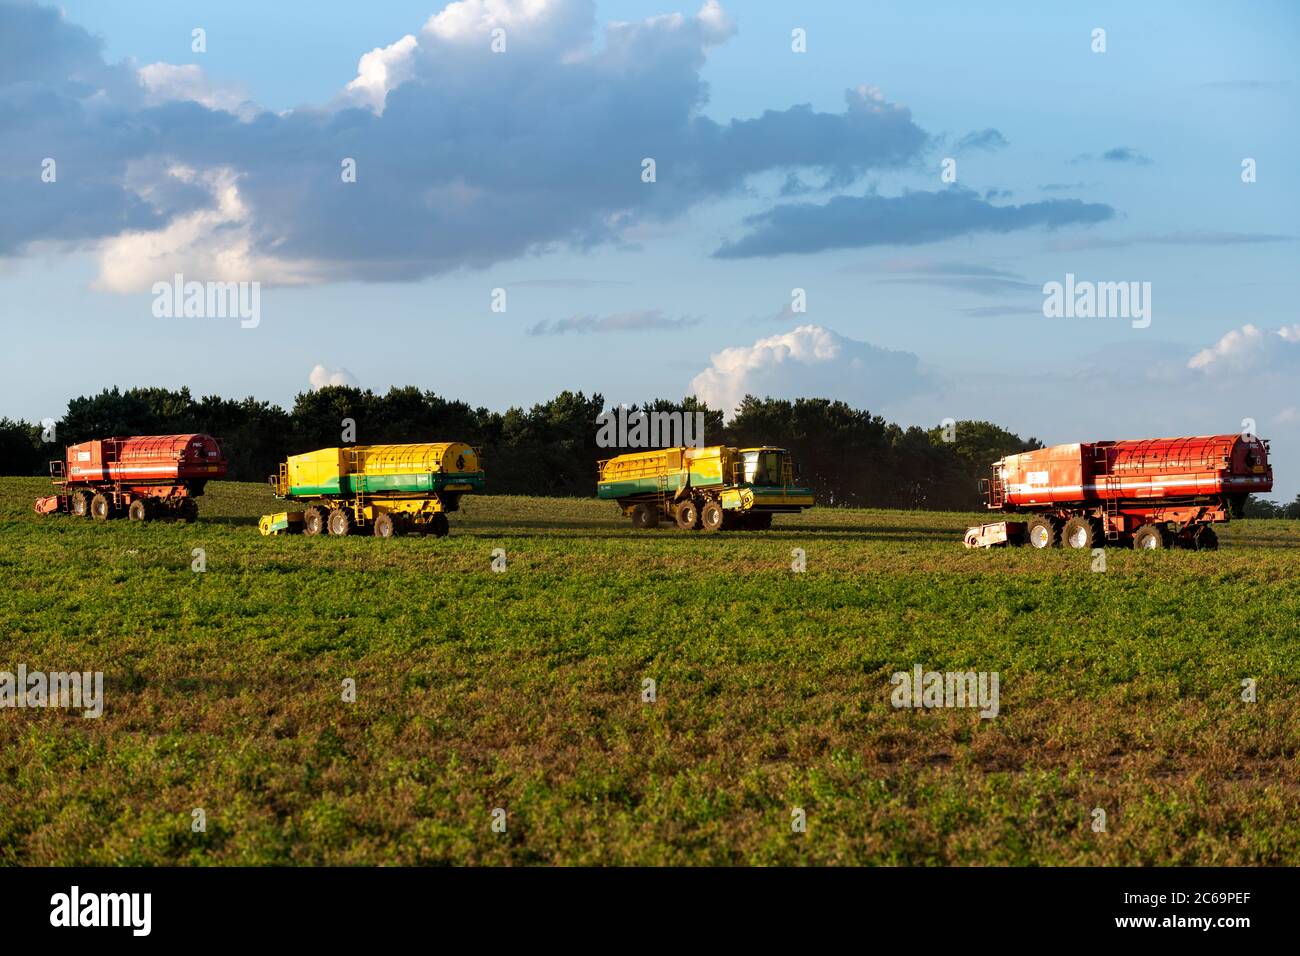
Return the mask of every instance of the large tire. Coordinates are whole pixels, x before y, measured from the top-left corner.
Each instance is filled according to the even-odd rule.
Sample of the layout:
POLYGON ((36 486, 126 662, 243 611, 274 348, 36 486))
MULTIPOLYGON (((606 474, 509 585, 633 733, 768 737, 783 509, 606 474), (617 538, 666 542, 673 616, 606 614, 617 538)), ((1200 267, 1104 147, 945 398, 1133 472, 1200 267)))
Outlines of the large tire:
POLYGON ((717 500, 709 500, 704 503, 700 510, 700 523, 703 531, 710 533, 717 532, 722 528, 725 518, 725 511, 717 500))
POLYGON ((674 509, 674 520, 679 529, 691 531, 698 530, 700 526, 700 509, 692 499, 688 498, 678 503, 674 509))
POLYGON ((194 499, 186 497, 181 500, 177 507, 177 514, 180 519, 186 523, 193 523, 196 519, 198 515, 198 508, 197 503, 194 499))
POLYGON ((772 526, 773 516, 771 512, 751 512, 746 517, 746 526, 755 530, 769 530, 772 526))
POLYGON ((145 499, 136 499, 129 504, 128 511, 128 516, 129 520, 142 522, 150 520, 152 516, 149 504, 145 499))
POLYGON ((1100 535, 1097 523, 1094 519, 1083 516, 1073 516, 1065 523, 1062 535, 1062 541, 1064 545, 1072 549, 1092 549, 1098 546, 1100 535))
POLYGON ((1030 545, 1037 549, 1043 549, 1060 546, 1060 535, 1061 527, 1059 522, 1051 517, 1039 515, 1029 521, 1027 531, 1027 539, 1030 545))
POLYGON ((657 515, 652 506, 645 503, 637 503, 632 509, 630 515, 632 527, 637 530, 647 530, 657 526, 657 515))
POLYGON ((355 527, 353 517, 345 508, 334 508, 329 513, 327 521, 330 536, 345 536, 352 533, 355 527))
POLYGON ((308 536, 315 536, 320 535, 326 531, 326 525, 325 512, 321 507, 313 505, 305 509, 303 520, 303 533, 308 536))
POLYGON ((372 532, 374 536, 384 538, 390 538, 395 534, 396 528, 393 517, 387 514, 378 514, 372 524, 372 532))
POLYGON ((449 521, 445 514, 441 512, 437 512, 430 517, 428 524, 429 532, 438 538, 446 537, 449 533, 450 528, 449 521))
POLYGON ((91 501, 90 508, 91 517, 99 521, 105 521, 112 517, 114 510, 110 498, 102 493, 97 493, 91 501))
POLYGON ((69 505, 70 511, 74 516, 83 517, 89 517, 90 513, 91 497, 87 491, 80 490, 72 493, 69 505))
POLYGON ((1203 526, 1197 533, 1194 538, 1195 546, 1197 550, 1206 551, 1216 551, 1218 548, 1218 539, 1217 534, 1210 526, 1203 526))
POLYGON ((1151 524, 1145 524, 1133 536, 1133 550, 1158 550, 1167 549, 1170 545, 1170 538, 1163 525, 1151 524))

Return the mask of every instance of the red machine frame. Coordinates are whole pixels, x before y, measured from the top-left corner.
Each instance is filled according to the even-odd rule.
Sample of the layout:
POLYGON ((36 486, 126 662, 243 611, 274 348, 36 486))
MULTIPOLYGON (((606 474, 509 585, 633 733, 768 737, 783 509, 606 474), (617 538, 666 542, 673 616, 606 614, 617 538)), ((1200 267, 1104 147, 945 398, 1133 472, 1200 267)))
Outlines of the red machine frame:
POLYGON ((228 464, 216 439, 202 433, 180 435, 120 437, 94 440, 66 447, 64 459, 49 462, 50 475, 58 493, 37 499, 34 508, 38 514, 63 513, 107 520, 125 515, 134 520, 146 521, 166 516, 191 523, 197 516, 196 497, 203 494, 207 480, 225 477, 228 464))
MULTIPOLYGON (((1268 442, 1245 434, 1060 445, 1010 456, 994 464, 992 477, 980 482, 987 509, 1031 514, 1025 535, 1030 546, 1090 548, 1106 543, 1131 542, 1133 547, 1147 549, 1179 546, 1208 550, 1218 547, 1213 525, 1240 516, 1248 494, 1271 491, 1273 475, 1268 460, 1268 442)), ((983 546, 987 533, 967 537, 968 546, 983 546)))

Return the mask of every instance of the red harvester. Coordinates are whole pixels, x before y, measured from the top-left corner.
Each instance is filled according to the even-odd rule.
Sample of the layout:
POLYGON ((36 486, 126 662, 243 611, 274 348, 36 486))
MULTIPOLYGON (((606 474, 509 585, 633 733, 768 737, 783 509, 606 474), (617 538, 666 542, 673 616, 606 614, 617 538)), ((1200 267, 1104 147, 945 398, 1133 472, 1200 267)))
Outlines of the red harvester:
POLYGON ((216 439, 203 433, 161 436, 115 437, 67 446, 65 459, 50 462, 50 475, 59 492, 36 500, 35 511, 41 514, 59 512, 105 520, 126 514, 133 520, 147 520, 166 516, 192 522, 198 514, 195 498, 203 493, 207 480, 224 478, 228 466, 216 439))
POLYGON ((1130 543, 1136 549, 1166 548, 1175 545, 1212 551, 1218 544, 1212 525, 1240 516, 1248 494, 1270 492, 1273 481, 1267 442, 1251 435, 1226 435, 1066 444, 1008 456, 992 465, 992 478, 980 481, 987 509, 1033 515, 1025 522, 1006 522, 969 529, 966 538, 968 548, 1024 540, 1037 549, 1062 545, 1090 549, 1106 543, 1130 543))

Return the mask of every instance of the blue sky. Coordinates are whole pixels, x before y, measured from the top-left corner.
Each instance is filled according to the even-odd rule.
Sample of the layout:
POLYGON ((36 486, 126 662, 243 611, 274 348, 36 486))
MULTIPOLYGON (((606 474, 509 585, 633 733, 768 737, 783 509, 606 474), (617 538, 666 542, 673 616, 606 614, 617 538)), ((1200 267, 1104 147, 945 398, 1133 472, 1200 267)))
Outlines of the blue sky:
POLYGON ((109 385, 156 384, 288 403, 313 374, 377 389, 411 383, 494 408, 543 400, 565 387, 601 391, 611 403, 700 392, 720 405, 741 394, 830 395, 910 424, 985 417, 1048 441, 1236 431, 1247 417, 1275 444, 1279 493, 1300 492, 1300 321, 1296 304, 1299 7, 1294 4, 996 4, 872 4, 503 2, 207 4, 67 0, 61 20, 0 0, 0 196, 9 212, 0 228, 0 315, 7 343, 0 364, 0 415, 57 418, 67 398, 109 385), (189 278, 261 281, 261 323, 253 330, 226 319, 156 319, 150 285, 179 271, 189 278), (1150 327, 1119 318, 1045 319, 1042 286, 1072 273, 1084 281, 1151 283, 1150 327), (340 182, 339 160, 357 158, 358 182, 340 182), (42 158, 58 160, 58 182, 40 182, 42 158), (491 27, 506 29, 506 52, 488 50, 491 27), (642 157, 656 157, 657 182, 640 181, 642 157), (207 52, 191 52, 192 28, 206 30, 207 52), (506 312, 491 311, 492 289, 507 289, 506 312), (792 29, 806 30, 807 53, 791 51, 792 29), (1242 183, 1242 159, 1256 160, 1257 181, 1242 183), (806 291, 806 313, 789 310, 794 288, 806 291), (956 159, 956 183, 940 179, 944 159, 956 159), (1095 27, 1106 29, 1106 52, 1091 50, 1095 27))

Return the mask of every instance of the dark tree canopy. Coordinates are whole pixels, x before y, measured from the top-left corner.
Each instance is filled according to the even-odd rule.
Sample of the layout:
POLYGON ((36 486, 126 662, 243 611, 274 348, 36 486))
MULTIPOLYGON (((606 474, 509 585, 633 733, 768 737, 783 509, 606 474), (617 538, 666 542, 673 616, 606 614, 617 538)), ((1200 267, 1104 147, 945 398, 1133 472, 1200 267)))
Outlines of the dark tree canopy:
MULTIPOLYGON (((194 397, 187 388, 113 388, 72 399, 57 426, 57 442, 43 443, 41 426, 0 418, 0 471, 10 474, 45 474, 48 460, 61 457, 63 445, 115 435, 208 432, 222 441, 235 480, 263 481, 287 455, 342 444, 348 419, 360 444, 463 440, 482 449, 490 493, 593 496, 598 461, 628 449, 597 447, 598 417, 607 410, 602 395, 565 391, 544 403, 496 412, 414 387, 396 387, 383 394, 348 386, 332 386, 298 394, 290 410, 253 398, 194 397)), ((802 483, 813 487, 822 506, 978 510, 978 479, 988 476, 990 464, 1004 455, 1042 446, 1035 438, 1024 439, 990 422, 960 421, 946 428, 905 428, 843 402, 816 398, 786 400, 746 396, 731 422, 693 396, 679 401, 657 398, 628 410, 704 412, 705 444, 776 445, 792 450, 802 483)), ((1300 517, 1300 500, 1285 506, 1252 498, 1246 514, 1263 517, 1300 517)))

